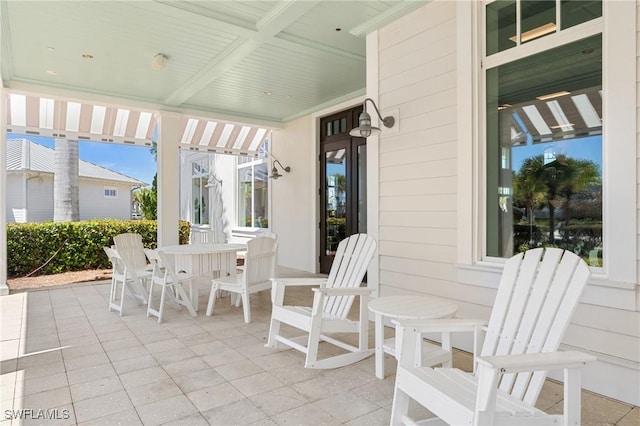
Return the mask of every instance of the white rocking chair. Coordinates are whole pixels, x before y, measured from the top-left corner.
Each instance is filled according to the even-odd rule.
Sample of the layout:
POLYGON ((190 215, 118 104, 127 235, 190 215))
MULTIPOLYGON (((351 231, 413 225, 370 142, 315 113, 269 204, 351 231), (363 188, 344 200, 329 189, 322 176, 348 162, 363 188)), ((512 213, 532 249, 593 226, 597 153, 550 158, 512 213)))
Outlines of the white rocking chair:
POLYGON ((357 362, 371 355, 374 351, 368 347, 368 312, 367 308, 369 296, 372 290, 366 287, 360 287, 362 281, 376 248, 375 239, 365 234, 355 234, 340 242, 328 278, 324 279, 279 278, 273 279, 272 298, 273 305, 270 331, 267 346, 275 348, 282 343, 306 354, 305 368, 335 368, 357 362), (312 307, 284 305, 285 287, 316 285, 312 307), (321 340, 349 351, 346 353, 318 360, 318 347, 321 340), (282 323, 302 330, 308 334, 292 338, 286 337, 280 334, 280 327, 282 323), (329 334, 332 333, 358 333, 358 345, 354 346, 329 334), (360 296, 359 320, 349 320, 347 317, 356 295, 360 296))
POLYGON ((440 424, 501 424, 505 425, 580 424, 580 372, 577 368, 595 360, 594 356, 573 351, 557 352, 558 347, 590 275, 587 264, 573 253, 553 248, 547 248, 541 261, 544 249, 534 249, 517 255, 506 261, 480 355, 474 361, 475 375, 457 369, 421 367, 414 357, 419 334, 423 332, 462 331, 478 331, 477 320, 432 320, 419 325, 417 321, 400 323, 397 332, 402 337, 392 410, 391 425, 416 424, 415 420, 407 416, 410 398, 414 400, 439 417, 425 421, 440 424), (549 415, 534 407, 548 370, 564 369, 564 411, 562 415, 549 415))

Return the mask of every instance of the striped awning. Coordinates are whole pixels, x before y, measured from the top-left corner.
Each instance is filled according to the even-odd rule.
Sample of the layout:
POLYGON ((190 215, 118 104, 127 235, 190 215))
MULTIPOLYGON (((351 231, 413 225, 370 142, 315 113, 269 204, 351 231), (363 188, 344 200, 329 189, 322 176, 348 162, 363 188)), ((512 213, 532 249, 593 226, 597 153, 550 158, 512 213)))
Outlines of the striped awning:
POLYGON ((544 143, 578 137, 597 135, 602 134, 602 90, 598 87, 576 92, 563 92, 551 99, 538 99, 518 105, 504 105, 499 108, 502 122, 509 124, 503 127, 504 133, 501 138, 503 144, 518 145, 534 143, 544 143))
MULTIPOLYGON (((152 111, 137 110, 100 104, 17 94, 12 93, 8 96, 7 119, 7 133, 69 139, 151 146, 156 137, 156 117, 152 111)), ((270 136, 269 128, 182 115, 180 122, 181 148, 186 149, 240 155, 258 156, 265 142, 270 136)))

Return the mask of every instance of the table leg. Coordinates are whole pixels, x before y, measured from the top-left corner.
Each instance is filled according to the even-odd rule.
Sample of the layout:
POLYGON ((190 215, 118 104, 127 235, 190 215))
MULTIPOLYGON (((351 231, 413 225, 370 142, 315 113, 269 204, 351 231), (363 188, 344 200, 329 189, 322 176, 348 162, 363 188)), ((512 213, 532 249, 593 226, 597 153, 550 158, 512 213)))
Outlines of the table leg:
POLYGON ((385 356, 383 347, 384 341, 384 329, 383 318, 381 314, 377 313, 375 315, 375 363, 376 377, 380 379, 384 379, 385 375, 384 366, 384 356, 385 356))
POLYGON ((198 309, 198 305, 199 303, 198 296, 199 291, 198 290, 198 285, 195 281, 195 277, 189 281, 189 295, 192 307, 197 313, 198 309))

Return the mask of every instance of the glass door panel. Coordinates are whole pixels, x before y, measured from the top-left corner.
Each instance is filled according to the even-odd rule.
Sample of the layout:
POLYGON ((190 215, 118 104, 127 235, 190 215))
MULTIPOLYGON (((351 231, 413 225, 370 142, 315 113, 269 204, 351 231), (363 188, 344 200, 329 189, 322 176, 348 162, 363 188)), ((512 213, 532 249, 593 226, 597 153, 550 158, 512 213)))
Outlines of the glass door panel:
POLYGON ((339 242, 351 235, 360 232, 366 232, 367 217, 366 212, 366 139, 350 136, 348 131, 357 125, 357 120, 362 108, 358 107, 321 119, 320 190, 320 241, 319 254, 320 272, 329 273, 339 242))
POLYGON ((346 162, 346 148, 325 152, 325 204, 325 231, 323 236, 325 243, 325 256, 334 256, 339 242, 347 236, 346 230, 347 218, 347 184, 346 175, 347 171, 346 162))

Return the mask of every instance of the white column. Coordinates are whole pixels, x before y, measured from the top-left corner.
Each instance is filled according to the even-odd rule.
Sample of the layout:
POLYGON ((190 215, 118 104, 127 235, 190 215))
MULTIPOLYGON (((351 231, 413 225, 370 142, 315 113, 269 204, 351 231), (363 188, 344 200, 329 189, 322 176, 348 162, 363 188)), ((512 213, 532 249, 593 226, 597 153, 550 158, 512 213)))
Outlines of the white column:
POLYGON ((180 114, 169 112, 160 112, 157 117, 158 127, 157 154, 157 168, 158 202, 157 210, 158 216, 158 247, 179 244, 179 183, 180 179, 179 166, 179 144, 181 135, 179 133, 180 114))
POLYGON ((2 194, 0 197, 0 296, 9 295, 9 289, 7 285, 7 271, 8 267, 7 260, 7 235, 6 230, 7 226, 6 209, 6 188, 7 182, 6 143, 6 124, 8 95, 4 91, 0 89, 0 194, 2 194))

